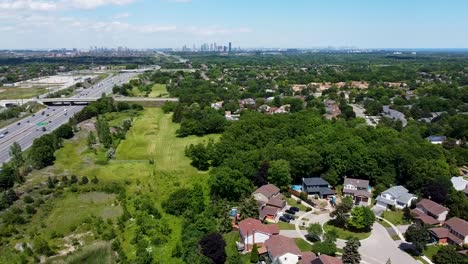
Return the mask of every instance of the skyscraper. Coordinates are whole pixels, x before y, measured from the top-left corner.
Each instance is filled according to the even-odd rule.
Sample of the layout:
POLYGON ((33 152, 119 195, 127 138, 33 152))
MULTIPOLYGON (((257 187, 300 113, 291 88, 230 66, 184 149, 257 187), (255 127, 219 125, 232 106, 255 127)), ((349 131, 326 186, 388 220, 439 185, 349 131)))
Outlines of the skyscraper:
POLYGON ((228 50, 229 54, 232 50, 232 44, 233 43, 229 42, 229 46, 228 50))

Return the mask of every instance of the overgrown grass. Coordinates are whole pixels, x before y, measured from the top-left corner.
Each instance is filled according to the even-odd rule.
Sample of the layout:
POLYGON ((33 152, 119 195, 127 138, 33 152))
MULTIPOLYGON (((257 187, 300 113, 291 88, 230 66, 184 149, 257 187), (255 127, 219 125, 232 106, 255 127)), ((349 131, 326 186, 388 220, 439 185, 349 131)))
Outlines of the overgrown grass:
POLYGON ((360 240, 368 238, 371 234, 371 232, 366 232, 360 233, 354 232, 330 225, 331 224, 327 223, 323 226, 324 231, 327 232, 334 230, 337 232, 338 236, 338 238, 342 239, 346 239, 352 236, 353 236, 359 239, 360 240))
POLYGON ((295 242, 299 249, 303 252, 310 252, 312 249, 312 245, 305 241, 301 238, 294 238, 295 242))
POLYGON ((241 262, 241 263, 248 264, 250 263, 250 253, 245 255, 238 253, 236 246, 236 241, 239 241, 239 234, 237 231, 233 231, 229 233, 224 235, 225 243, 226 241, 226 246, 225 248, 227 257, 235 257, 240 258, 241 262))
POLYGON ((0 90, 0 100, 15 99, 27 99, 31 98, 36 97, 47 92, 48 91, 44 88, 27 88, 7 87, 1 87, 0 90))
POLYGON ((62 259, 57 259, 50 261, 50 263, 57 264, 79 264, 83 263, 90 264, 109 264, 116 263, 109 243, 103 242, 98 242, 92 245, 87 246, 74 253, 69 255, 62 259))
MULTIPOLYGON (((20 233, 25 235, 34 233, 45 234, 46 239, 59 232, 60 237, 48 241, 53 246, 61 249, 64 243, 61 237, 76 232, 92 231, 93 226, 80 224, 86 217, 93 216, 105 219, 110 218, 116 223, 115 218, 122 213, 122 209, 118 204, 116 196, 93 191, 114 183, 119 183, 125 186, 129 200, 142 193, 148 193, 162 213, 162 221, 166 222, 172 231, 168 242, 154 248, 154 258, 162 263, 183 263, 180 259, 172 258, 172 252, 176 245, 180 241, 182 232, 182 218, 165 214, 161 207, 161 202, 166 200, 171 193, 182 187, 191 187, 194 183, 202 184, 207 203, 209 199, 208 186, 209 173, 205 172, 200 172, 190 165, 190 160, 183 154, 186 146, 206 141, 210 138, 216 140, 220 135, 212 135, 205 137, 195 137, 177 138, 175 132, 180 125, 172 123, 172 118, 170 114, 165 115, 161 109, 150 108, 144 110, 135 120, 125 140, 121 142, 116 151, 116 159, 105 165, 97 165, 96 161, 103 158, 105 151, 97 147, 96 152, 87 148, 87 139, 88 132, 84 130, 78 132, 74 139, 65 141, 64 146, 55 153, 57 159, 54 165, 39 171, 34 171, 28 178, 28 182, 22 187, 24 191, 46 181, 49 176, 57 176, 59 180, 62 175, 75 175, 80 179, 86 175, 90 181, 95 175, 100 182, 96 185, 89 183, 83 186, 77 185, 79 192, 72 192, 69 187, 57 191, 38 211, 32 218, 30 223, 21 227, 20 233), (154 163, 148 161, 154 159, 154 163)), ((122 242, 122 248, 130 259, 135 256, 135 248, 129 243, 134 237, 135 225, 131 222, 124 232, 119 235, 122 242)), ((19 242, 31 242, 27 237, 19 237, 10 241, 12 245, 19 242)), ((113 120, 121 121, 125 114, 113 116, 113 120)), ((93 237, 87 238, 89 242, 93 242, 93 237)))
POLYGON ((152 92, 147 96, 150 97, 168 97, 169 95, 168 90, 167 92, 166 85, 164 84, 154 84, 152 88, 152 92))

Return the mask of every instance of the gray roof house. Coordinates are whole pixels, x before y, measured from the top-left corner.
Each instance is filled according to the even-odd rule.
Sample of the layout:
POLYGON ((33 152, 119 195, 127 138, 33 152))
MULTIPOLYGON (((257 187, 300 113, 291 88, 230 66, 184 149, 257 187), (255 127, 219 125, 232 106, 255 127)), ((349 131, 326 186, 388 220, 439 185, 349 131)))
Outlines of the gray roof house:
POLYGON ((302 190, 310 195, 317 195, 321 198, 327 198, 327 197, 335 194, 331 189, 329 183, 320 177, 314 177, 312 178, 303 178, 302 181, 302 190))
POLYGON ((369 181, 360 179, 350 178, 346 177, 344 180, 343 187, 343 195, 352 197, 355 204, 356 205, 362 205, 369 206, 371 203, 371 191, 372 189, 369 184, 369 181))
POLYGON ((411 205, 412 201, 417 199, 417 196, 413 194, 409 193, 407 189, 402 186, 393 186, 380 194, 376 199, 377 202, 376 205, 381 206, 387 208, 389 205, 394 206, 397 208, 402 209, 407 206, 411 205))
POLYGON ((383 105, 383 110, 382 115, 391 119, 395 120, 399 120, 402 122, 402 126, 404 127, 406 126, 408 122, 404 114, 396 110, 392 109, 391 109, 389 105, 385 105, 384 107, 383 105))

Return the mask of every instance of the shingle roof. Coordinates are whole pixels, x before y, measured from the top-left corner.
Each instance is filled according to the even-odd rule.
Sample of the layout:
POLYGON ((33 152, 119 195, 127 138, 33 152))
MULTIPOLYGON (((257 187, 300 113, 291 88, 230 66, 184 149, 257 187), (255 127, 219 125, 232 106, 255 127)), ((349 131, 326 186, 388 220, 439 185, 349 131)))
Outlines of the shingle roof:
POLYGON ((311 252, 301 252, 302 256, 300 260, 299 259, 299 264, 311 264, 313 259, 314 260, 317 257, 315 253, 311 252))
POLYGON ((417 207, 421 207, 432 214, 437 215, 439 215, 449 210, 449 209, 439 204, 428 199, 422 199, 421 201, 417 203, 417 207))
POLYGON ((440 224, 440 222, 434 218, 417 209, 413 209, 412 211, 415 215, 416 213, 416 218, 420 219, 423 223, 431 225, 435 225, 440 224))
POLYGON ((260 187, 256 190, 255 189, 254 193, 260 193, 264 195, 268 198, 270 198, 275 195, 279 193, 280 189, 274 185, 272 184, 268 184, 260 187))
POLYGON ((409 193, 407 189, 402 186, 394 186, 383 192, 384 193, 388 193, 395 197, 398 202, 404 203, 408 203, 411 199, 415 197, 413 194, 409 193))
POLYGON ((305 191, 309 193, 318 193, 322 196, 323 195, 331 195, 335 194, 330 188, 326 187, 307 187, 305 191))
POLYGON ((266 206, 261 209, 259 215, 261 217, 259 218, 263 220, 266 216, 270 215, 275 216, 279 210, 279 208, 268 206, 266 206))
POLYGON ((300 256, 301 252, 292 238, 290 238, 280 235, 273 235, 275 236, 271 236, 267 241, 266 239, 265 245, 269 253, 272 257, 274 259, 283 255, 287 253, 289 253, 300 256))
POLYGON ((450 227, 451 229, 464 236, 468 236, 468 222, 460 218, 456 217, 453 217, 451 218, 445 222, 445 225, 450 227))
POLYGON ((312 178, 304 178, 302 179, 304 184, 311 186, 318 186, 327 185, 328 187, 329 183, 327 181, 320 177, 314 177, 312 178))
POLYGON ((268 200, 267 205, 274 206, 274 207, 283 208, 285 205, 285 201, 278 197, 273 197, 268 200))
POLYGON ((323 255, 323 254, 319 256, 312 261, 312 264, 343 264, 342 260, 335 257, 327 256, 329 255, 323 255))
POLYGON ((241 233, 245 236, 254 232, 254 230, 263 233, 271 235, 279 233, 279 231, 278 227, 274 224, 270 225, 265 225, 261 223, 262 222, 257 219, 252 218, 248 218, 239 222, 239 229, 241 233))
POLYGON ((347 184, 355 186, 359 188, 367 188, 369 186, 369 182, 368 180, 364 180, 351 178, 345 178, 344 183, 344 185, 348 185, 347 184))

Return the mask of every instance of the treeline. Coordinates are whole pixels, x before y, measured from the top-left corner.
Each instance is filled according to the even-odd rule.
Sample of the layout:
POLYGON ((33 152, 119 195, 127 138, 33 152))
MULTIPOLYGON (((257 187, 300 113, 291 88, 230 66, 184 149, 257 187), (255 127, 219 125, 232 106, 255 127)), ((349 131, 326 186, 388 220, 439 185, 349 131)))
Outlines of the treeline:
POLYGON ((223 134, 220 141, 212 146, 192 146, 187 149, 194 164, 209 165, 215 167, 211 172, 211 192, 214 197, 236 200, 267 181, 285 189, 292 183, 300 183, 303 177, 321 176, 334 186, 341 184, 346 176, 369 180, 376 189, 376 194, 395 184, 403 185, 413 192, 424 195, 428 189, 435 185, 444 192, 442 200, 450 206, 453 214, 468 208, 467 202, 457 204, 451 200, 459 199, 450 182, 451 175, 457 175, 456 163, 451 154, 438 146, 431 145, 417 133, 416 127, 409 126, 401 132, 385 127, 372 128, 364 126, 358 121, 348 121, 340 120, 333 122, 324 120, 319 116, 309 112, 302 112, 286 115, 278 115, 268 116, 257 113, 245 113, 241 120, 230 125, 223 134))

